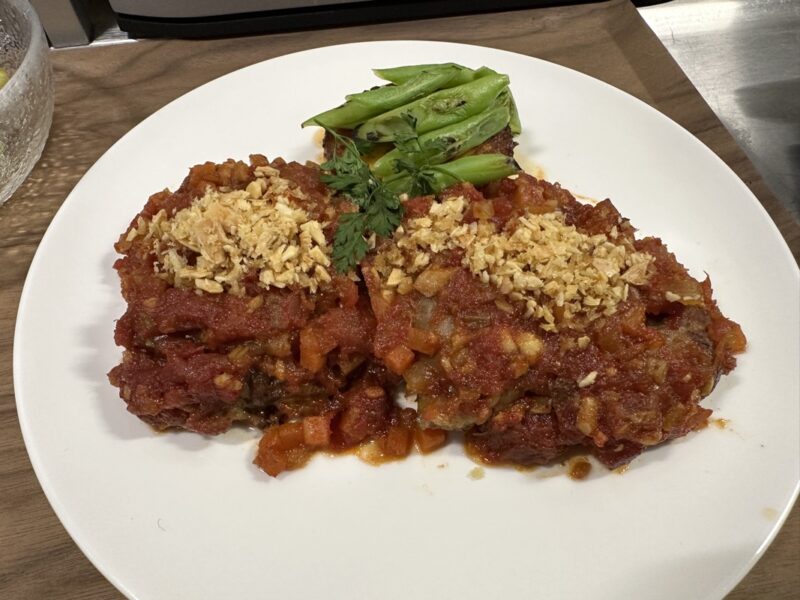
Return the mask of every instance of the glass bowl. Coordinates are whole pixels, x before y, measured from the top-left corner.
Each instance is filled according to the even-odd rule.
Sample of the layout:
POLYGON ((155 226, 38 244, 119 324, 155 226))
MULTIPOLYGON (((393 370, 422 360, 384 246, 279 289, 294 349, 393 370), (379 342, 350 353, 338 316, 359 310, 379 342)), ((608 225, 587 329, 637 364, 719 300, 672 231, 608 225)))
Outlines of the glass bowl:
POLYGON ((27 176, 40 156, 51 125, 54 99, 52 75, 49 59, 49 48, 37 15, 27 0, 0 0, 0 67, 11 77, 0 90, 0 204, 6 201, 27 176))

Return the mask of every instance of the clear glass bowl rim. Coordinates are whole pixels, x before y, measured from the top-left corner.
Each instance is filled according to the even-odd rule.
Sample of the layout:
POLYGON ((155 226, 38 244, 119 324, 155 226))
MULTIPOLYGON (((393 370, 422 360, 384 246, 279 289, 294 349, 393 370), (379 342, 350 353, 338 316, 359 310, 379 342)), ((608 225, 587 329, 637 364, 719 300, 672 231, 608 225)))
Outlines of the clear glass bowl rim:
POLYGON ((0 90, 0 106, 5 98, 14 94, 17 89, 24 84, 20 83, 24 78, 16 76, 31 68, 30 64, 33 60, 32 56, 40 45, 44 44, 44 34, 37 15, 31 4, 26 0, 4 0, 4 2, 20 15, 23 24, 27 24, 29 35, 27 46, 22 60, 6 84, 0 90))

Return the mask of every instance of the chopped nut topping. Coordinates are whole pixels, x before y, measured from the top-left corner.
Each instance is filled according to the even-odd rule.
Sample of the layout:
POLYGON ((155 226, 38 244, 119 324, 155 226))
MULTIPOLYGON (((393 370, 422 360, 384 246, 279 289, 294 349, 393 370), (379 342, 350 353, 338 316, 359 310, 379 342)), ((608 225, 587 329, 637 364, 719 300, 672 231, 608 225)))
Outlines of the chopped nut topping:
POLYGON ((595 398, 587 396, 581 399, 576 420, 576 426, 584 435, 591 436, 597 428, 598 406, 595 398))
POLYGON ((296 286, 315 292, 320 285, 330 282, 330 249, 323 232, 325 224, 311 219, 297 201, 304 198, 303 192, 289 181, 281 178, 276 168, 259 166, 256 170, 257 179, 249 183, 245 190, 224 191, 209 187, 203 196, 193 201, 192 205, 170 217, 162 210, 148 223, 130 231, 126 239, 132 239, 139 235, 146 235, 157 258, 155 268, 177 287, 192 288, 214 294, 227 291, 235 295, 243 295, 242 280, 247 273, 255 273, 261 286, 280 288, 296 286))
POLYGON ((374 265, 386 287, 396 288, 401 295, 418 287, 405 285, 406 276, 421 277, 433 255, 448 250, 464 251, 462 264, 485 283, 493 285, 512 300, 523 303, 528 317, 539 319, 541 328, 549 332, 581 315, 591 319, 615 313, 617 304, 627 298, 629 285, 640 285, 646 282, 648 266, 653 258, 648 254, 635 251, 629 243, 619 239, 613 240, 603 234, 588 235, 565 223, 563 214, 559 211, 518 217, 498 233, 492 221, 462 223, 468 205, 463 197, 452 197, 432 204, 428 215, 409 220, 396 230, 392 242, 379 247, 374 265))
POLYGON ((587 375, 577 382, 579 388, 584 388, 593 385, 595 382, 598 374, 597 371, 591 371, 587 375))

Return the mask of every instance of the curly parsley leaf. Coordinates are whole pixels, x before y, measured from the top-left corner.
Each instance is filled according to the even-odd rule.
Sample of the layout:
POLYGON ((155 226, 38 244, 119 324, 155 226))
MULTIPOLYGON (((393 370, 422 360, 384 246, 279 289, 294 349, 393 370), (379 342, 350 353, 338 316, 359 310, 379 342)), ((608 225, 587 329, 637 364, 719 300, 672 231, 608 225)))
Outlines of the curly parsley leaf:
POLYGON ((368 229, 381 237, 389 237, 400 224, 402 219, 402 206, 399 197, 381 185, 373 194, 371 203, 366 212, 367 225, 368 229))
POLYGON ((374 233, 381 237, 390 237, 402 220, 402 205, 398 196, 387 188, 370 170, 367 164, 363 159, 356 143, 332 130, 326 129, 334 137, 336 148, 335 156, 321 165, 322 173, 321 180, 332 189, 341 193, 355 203, 359 208, 358 212, 344 213, 339 216, 332 254, 332 261, 336 269, 341 272, 347 272, 353 269, 368 251, 367 237, 374 233))
POLYGON ((366 254, 368 250, 368 245, 364 236, 366 228, 364 213, 354 212, 340 215, 336 232, 334 238, 334 243, 332 253, 332 261, 336 269, 340 272, 347 272, 353 269, 366 254))
POLYGON ((372 175, 368 165, 362 159, 358 149, 352 141, 330 130, 329 131, 335 138, 336 155, 321 165, 323 173, 320 180, 334 190, 340 192, 348 197, 360 207, 365 208, 369 200, 372 190, 377 181, 372 175))
POLYGON ((431 163, 436 164, 432 159, 446 151, 447 144, 445 140, 434 140, 425 144, 421 143, 416 128, 416 121, 410 113, 403 113, 395 125, 395 145, 402 155, 394 161, 394 171, 399 175, 404 176, 405 183, 402 191, 410 196, 433 194, 437 190, 435 179, 428 168, 431 163))

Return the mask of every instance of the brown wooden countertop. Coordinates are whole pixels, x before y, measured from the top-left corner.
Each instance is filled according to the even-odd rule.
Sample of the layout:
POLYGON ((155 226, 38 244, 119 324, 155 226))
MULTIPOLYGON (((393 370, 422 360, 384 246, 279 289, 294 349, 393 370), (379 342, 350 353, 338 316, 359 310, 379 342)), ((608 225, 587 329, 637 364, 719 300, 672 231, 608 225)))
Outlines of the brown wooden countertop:
MULTIPOLYGON (((57 521, 32 471, 20 433, 14 403, 11 359, 14 324, 20 292, 33 254, 54 213, 87 169, 118 139, 151 113, 189 90, 232 70, 283 54, 319 46, 358 41, 392 39, 426 39, 462 42, 504 49, 541 58, 590 74, 640 98, 684 126, 718 154, 745 182, 770 213, 797 258, 800 253, 800 225, 776 202, 747 158, 627 0, 611 0, 605 3, 284 34, 203 41, 152 41, 54 52, 52 56, 56 83, 56 105, 51 135, 40 163, 15 195, 0 210, 0 455, 0 597, 9 600, 118 599, 123 597, 90 564, 57 521)), ((796 506, 785 526, 762 560, 729 596, 730 600, 797 598, 800 585, 800 510, 796 506)))

